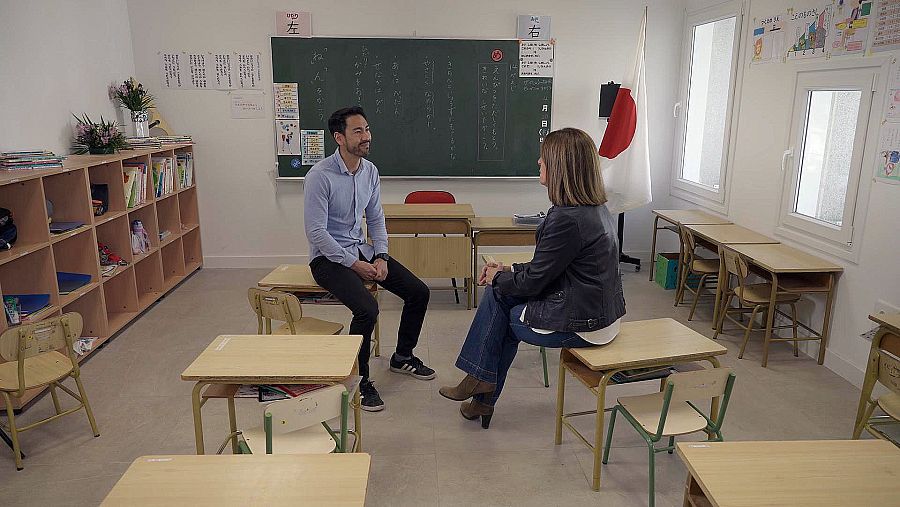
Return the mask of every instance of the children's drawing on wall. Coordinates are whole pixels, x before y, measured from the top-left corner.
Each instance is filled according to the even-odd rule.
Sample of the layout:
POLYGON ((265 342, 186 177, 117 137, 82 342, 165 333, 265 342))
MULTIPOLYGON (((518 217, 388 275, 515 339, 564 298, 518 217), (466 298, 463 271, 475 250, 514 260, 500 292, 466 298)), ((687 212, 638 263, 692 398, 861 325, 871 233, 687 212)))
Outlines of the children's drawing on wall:
POLYGON ((828 45, 829 50, 833 56, 845 54, 861 54, 865 51, 870 31, 870 17, 872 13, 873 0, 837 0, 833 20, 833 29, 829 35, 831 41, 828 45))
POLYGON ((754 25, 752 34, 753 48, 753 52, 750 63, 754 64, 772 62, 781 62, 784 56, 785 14, 786 13, 782 12, 777 14, 758 19, 754 25))
POLYGON ((831 25, 831 1, 820 6, 803 10, 789 9, 788 14, 789 29, 787 34, 789 47, 787 54, 787 59, 797 59, 819 57, 824 56, 826 52, 826 42, 828 38, 831 25))
POLYGON ((295 120, 276 120, 276 133, 277 155, 301 155, 299 128, 299 121, 295 120))
POLYGON ((876 181, 896 184, 900 184, 900 125, 893 123, 884 123, 881 128, 879 143, 879 156, 876 163, 876 181))

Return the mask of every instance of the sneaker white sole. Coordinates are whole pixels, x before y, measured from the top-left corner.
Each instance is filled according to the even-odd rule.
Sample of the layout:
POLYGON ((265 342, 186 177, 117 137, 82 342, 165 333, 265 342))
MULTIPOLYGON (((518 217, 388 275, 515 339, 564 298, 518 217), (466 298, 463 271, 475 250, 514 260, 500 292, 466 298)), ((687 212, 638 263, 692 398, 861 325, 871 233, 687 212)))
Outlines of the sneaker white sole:
POLYGON ((382 411, 385 407, 385 405, 383 405, 372 407, 367 406, 363 405, 360 405, 360 408, 364 411, 371 412, 375 412, 382 411))
POLYGON ((405 370, 391 366, 390 369, 392 372, 404 374, 412 376, 414 378, 421 380, 431 380, 436 377, 436 373, 432 373, 431 375, 418 375, 411 371, 405 370))

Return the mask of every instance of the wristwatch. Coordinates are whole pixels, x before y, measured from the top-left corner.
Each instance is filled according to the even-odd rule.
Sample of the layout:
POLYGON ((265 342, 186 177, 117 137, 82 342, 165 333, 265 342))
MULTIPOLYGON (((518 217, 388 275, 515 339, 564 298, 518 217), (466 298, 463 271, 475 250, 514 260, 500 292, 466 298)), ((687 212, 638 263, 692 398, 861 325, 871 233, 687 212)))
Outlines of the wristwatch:
POLYGON ((389 255, 386 253, 381 253, 374 255, 373 260, 377 259, 381 259, 385 261, 385 262, 389 261, 389 255))

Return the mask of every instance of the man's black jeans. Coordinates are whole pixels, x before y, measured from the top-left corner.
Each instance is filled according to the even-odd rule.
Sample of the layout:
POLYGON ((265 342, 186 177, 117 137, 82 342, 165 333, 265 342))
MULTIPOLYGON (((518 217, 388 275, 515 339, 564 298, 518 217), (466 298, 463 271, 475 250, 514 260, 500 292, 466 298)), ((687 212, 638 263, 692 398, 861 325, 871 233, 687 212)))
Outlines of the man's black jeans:
MULTIPOLYGON (((317 284, 330 292, 343 304, 350 309, 353 315, 348 334, 363 335, 363 342, 358 357, 360 375, 365 379, 369 378, 369 359, 372 333, 376 324, 379 311, 377 302, 373 296, 366 288, 361 278, 350 268, 328 260, 322 255, 310 261, 311 272, 317 284)), ((396 260, 391 257, 388 261, 388 274, 385 280, 376 283, 401 298, 404 302, 398 332, 397 354, 403 356, 411 356, 419 338, 430 295, 429 289, 423 282, 396 260)), ((361 254, 360 259, 367 261, 361 254)))

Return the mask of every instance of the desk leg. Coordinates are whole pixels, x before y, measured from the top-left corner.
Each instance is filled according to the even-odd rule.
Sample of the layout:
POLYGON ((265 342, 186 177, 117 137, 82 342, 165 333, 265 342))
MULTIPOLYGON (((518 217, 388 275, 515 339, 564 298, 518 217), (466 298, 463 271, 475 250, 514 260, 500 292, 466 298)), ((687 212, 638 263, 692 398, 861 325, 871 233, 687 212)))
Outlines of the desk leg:
POLYGON ((607 385, 615 370, 607 372, 602 376, 597 388, 597 412, 595 432, 595 441, 593 447, 593 452, 594 456, 593 467, 592 490, 599 491, 600 488, 601 476, 602 452, 604 439, 605 405, 605 393, 607 385))
POLYGON ((653 281, 656 264, 656 258, 655 260, 658 229, 659 216, 655 215, 653 226, 653 232, 652 236, 651 249, 649 281, 653 281))
POLYGON ((766 313, 766 325, 764 342, 763 347, 763 356, 761 364, 763 368, 767 366, 768 355, 771 337, 772 337, 773 331, 774 318, 776 314, 776 307, 778 284, 778 280, 777 273, 772 272, 772 276, 769 306, 766 313))
POLYGON ((562 442, 562 419, 564 407, 565 392, 566 372, 563 359, 565 351, 565 349, 560 349, 560 357, 558 373, 558 381, 557 400, 555 428, 555 444, 559 446, 562 442))
POLYGON ((229 420, 231 440, 232 442, 232 453, 237 455, 239 451, 238 447, 237 426, 236 421, 235 398, 232 396, 227 399, 227 404, 229 420))
MULTIPOLYGON (((720 397, 712 397, 710 409, 710 418, 714 423, 717 422, 719 409, 720 397)), ((720 368, 721 366, 717 358, 713 356, 706 359, 712 366, 714 368, 720 368)), ((707 433, 709 439, 715 436, 715 435, 711 433, 707 433)))
POLYGON ((473 248, 472 269, 473 291, 473 307, 477 309, 478 300, 477 287, 474 283, 478 278, 477 268, 478 264, 478 250, 477 239, 473 238, 473 248))
POLYGON ((208 384, 204 382, 197 382, 192 391, 192 397, 193 417, 195 434, 196 448, 196 452, 199 456, 205 454, 204 447, 201 408, 202 410, 201 393, 202 389, 208 384))
POLYGON ((355 448, 355 452, 362 452, 362 440, 361 417, 361 407, 359 390, 358 389, 354 396, 354 429, 356 433, 355 448))
POLYGON ((828 289, 823 324, 821 332, 818 359, 818 364, 821 365, 824 363, 827 341, 829 334, 832 314, 835 285, 835 273, 830 273, 828 285, 828 289))
POLYGON ((861 391, 859 403, 852 435, 852 439, 859 439, 863 428, 865 411, 877 380, 877 375, 874 373, 878 371, 879 356, 878 347, 880 340, 880 336, 876 336, 873 342, 870 352, 863 385, 861 391))

